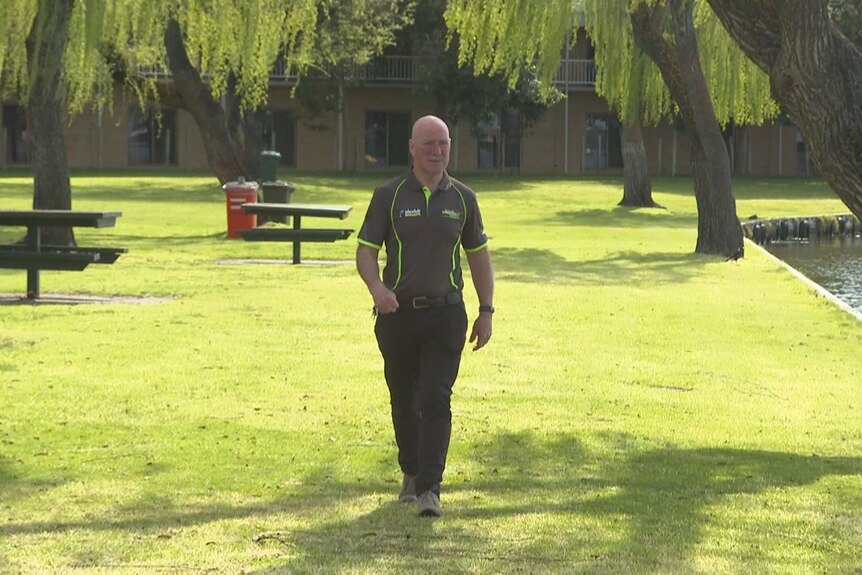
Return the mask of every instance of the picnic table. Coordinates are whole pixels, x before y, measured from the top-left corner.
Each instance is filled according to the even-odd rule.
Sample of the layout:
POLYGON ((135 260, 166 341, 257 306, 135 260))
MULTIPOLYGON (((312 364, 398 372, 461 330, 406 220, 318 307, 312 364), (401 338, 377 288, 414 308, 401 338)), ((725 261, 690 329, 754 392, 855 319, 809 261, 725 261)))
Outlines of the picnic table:
POLYGON ((117 218, 121 216, 121 212, 107 212, 33 209, 35 210, 0 210, 0 226, 22 226, 27 228, 26 238, 23 243, 0 245, 0 268, 27 269, 27 299, 36 299, 40 297, 40 270, 56 270, 79 271, 85 269, 90 263, 111 264, 123 253, 128 252, 125 248, 61 246, 57 245, 43 244, 41 238, 42 228, 48 226, 105 228, 114 226, 117 218))
POLYGON ((261 226, 253 228, 237 230, 238 234, 248 241, 284 241, 293 243, 293 264, 301 264, 301 242, 333 242, 348 238, 354 230, 337 228, 302 228, 302 217, 316 217, 344 219, 348 216, 353 206, 337 205, 302 204, 262 203, 245 203, 241 205, 247 214, 265 215, 271 217, 288 216, 292 217, 292 227, 281 227, 261 226))

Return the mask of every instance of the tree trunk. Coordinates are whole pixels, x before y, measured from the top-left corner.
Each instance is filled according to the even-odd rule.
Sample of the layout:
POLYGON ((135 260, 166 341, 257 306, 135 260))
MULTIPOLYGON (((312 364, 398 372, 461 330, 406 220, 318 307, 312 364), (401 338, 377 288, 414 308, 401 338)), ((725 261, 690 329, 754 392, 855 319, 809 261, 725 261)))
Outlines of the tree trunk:
MULTIPOLYGON (((27 41, 27 51, 31 69, 36 71, 31 76, 31 84, 27 102, 28 123, 32 150, 32 168, 34 176, 34 209, 71 210, 71 189, 64 134, 67 117, 67 103, 65 86, 62 75, 63 56, 67 38, 67 29, 72 7, 72 0, 40 0, 37 16, 27 41)), ((75 246, 75 240, 72 227, 47 227, 42 229, 41 242, 60 245, 75 246)))
POLYGON ((167 95, 167 100, 190 112, 200 130, 209 165, 221 183, 237 180, 241 176, 249 180, 258 180, 260 175, 260 154, 263 150, 263 132, 266 114, 263 110, 241 113, 233 77, 228 83, 226 93, 221 102, 215 99, 197 71, 189 60, 179 24, 174 20, 170 20, 166 28, 165 41, 168 62, 173 82, 172 93, 167 95))
POLYGON ((661 207, 652 198, 652 189, 642 132, 642 126, 638 120, 627 124, 623 123, 621 131, 623 166, 624 170, 624 190, 623 197, 617 205, 636 207, 661 207))
POLYGON ((769 76, 773 96, 793 123, 801 132, 809 151, 825 180, 856 216, 862 218, 862 53, 830 22, 826 2, 819 0, 709 0, 710 5, 731 36, 751 59, 769 76))
POLYGON ((635 42, 655 61, 670 92, 680 109, 690 145, 695 193, 698 211, 698 234, 695 252, 707 254, 716 254, 735 259, 743 255, 743 236, 732 193, 732 183, 729 158, 710 97, 700 61, 693 21, 693 0, 662 0, 651 7, 645 3, 640 3, 631 16, 635 42), (670 44, 663 35, 666 8, 670 8, 674 45, 670 44))

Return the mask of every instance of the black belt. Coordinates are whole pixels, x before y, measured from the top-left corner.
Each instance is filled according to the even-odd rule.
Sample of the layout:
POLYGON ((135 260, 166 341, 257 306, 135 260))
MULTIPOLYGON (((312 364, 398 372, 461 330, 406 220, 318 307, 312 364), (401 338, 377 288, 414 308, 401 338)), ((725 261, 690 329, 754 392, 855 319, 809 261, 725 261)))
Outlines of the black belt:
POLYGON ((431 297, 419 296, 405 300, 399 299, 399 306, 403 306, 415 309, 424 309, 434 307, 457 304, 463 301, 462 293, 460 291, 456 292, 451 292, 443 296, 437 297, 431 297))

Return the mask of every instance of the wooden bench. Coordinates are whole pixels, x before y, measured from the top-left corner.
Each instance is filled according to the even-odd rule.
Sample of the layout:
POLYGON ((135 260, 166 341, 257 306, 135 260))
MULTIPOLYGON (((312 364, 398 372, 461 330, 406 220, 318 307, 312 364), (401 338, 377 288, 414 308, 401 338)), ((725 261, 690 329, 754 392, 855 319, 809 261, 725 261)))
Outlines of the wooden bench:
POLYGON ((40 297, 40 270, 82 271, 91 263, 110 264, 116 261, 122 253, 128 253, 126 248, 60 246, 41 243, 41 229, 47 226, 70 227, 92 227, 97 228, 114 227, 117 218, 121 216, 121 212, 84 212, 65 210, 1 210, 0 215, 0 226, 25 226, 28 231, 24 242, 0 246, 0 268, 27 270, 27 299, 36 299, 40 297))
POLYGON ((338 240, 347 239, 353 230, 345 229, 328 229, 322 228, 308 229, 300 229, 269 227, 259 227, 250 229, 236 231, 245 239, 252 241, 288 241, 297 243, 306 242, 334 242, 338 240))
MULTIPOLYGON (((11 264, 20 259, 18 254, 22 253, 32 255, 47 255, 45 262, 51 261, 51 257, 55 257, 57 262, 61 262, 65 259, 71 261, 80 259, 76 256, 82 256, 91 263, 106 264, 114 263, 121 255, 128 252, 128 248, 100 247, 85 248, 70 246, 59 246, 42 244, 40 251, 33 251, 24 244, 11 244, 9 245, 0 245, 0 267, 23 269, 11 264), (11 265, 1 265, 7 262, 11 265)), ((49 268, 45 267, 41 269, 65 269, 63 268, 49 268)))
POLYGON ((246 241, 277 241, 293 243, 293 264, 301 264, 301 242, 333 242, 348 238, 354 230, 335 228, 302 228, 302 217, 320 217, 344 219, 348 216, 353 206, 327 205, 259 203, 246 203, 241 206, 247 213, 252 214, 271 216, 290 216, 292 220, 292 227, 278 227, 274 226, 258 227, 236 231, 246 241))
POLYGON ((84 269, 91 263, 97 262, 99 258, 99 253, 74 253, 50 251, 35 251, 27 249, 8 249, 4 246, 0 251, 0 267, 11 269, 80 271, 84 269))

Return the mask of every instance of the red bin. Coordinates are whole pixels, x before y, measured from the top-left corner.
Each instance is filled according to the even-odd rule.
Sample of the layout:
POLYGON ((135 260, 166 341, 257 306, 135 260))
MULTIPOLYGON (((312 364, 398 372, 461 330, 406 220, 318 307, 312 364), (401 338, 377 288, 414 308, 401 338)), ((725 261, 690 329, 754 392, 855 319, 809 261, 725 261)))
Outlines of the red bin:
POLYGON ((255 214, 247 214, 242 208, 242 204, 247 203, 256 203, 258 194, 258 184, 255 182, 246 182, 241 176, 238 181, 225 183, 223 186, 226 196, 227 214, 227 237, 232 238, 240 237, 236 230, 255 228, 257 219, 255 214))

